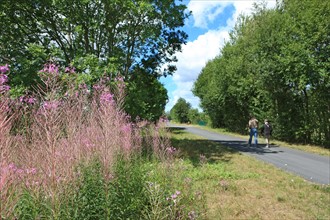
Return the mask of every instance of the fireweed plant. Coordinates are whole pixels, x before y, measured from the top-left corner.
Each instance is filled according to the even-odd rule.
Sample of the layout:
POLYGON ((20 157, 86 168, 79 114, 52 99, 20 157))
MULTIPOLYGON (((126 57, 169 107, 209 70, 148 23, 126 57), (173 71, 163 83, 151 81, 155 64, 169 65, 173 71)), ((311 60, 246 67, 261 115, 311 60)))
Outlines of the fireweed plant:
POLYGON ((198 214, 191 204, 183 204, 184 198, 192 198, 187 189, 187 195, 183 195, 171 182, 171 168, 176 149, 171 146, 168 133, 165 128, 166 119, 162 119, 156 124, 137 120, 133 123, 130 117, 123 110, 125 95, 125 83, 123 78, 119 76, 112 83, 108 77, 101 78, 96 84, 90 86, 83 83, 76 84, 77 74, 74 67, 61 68, 53 63, 48 63, 38 73, 42 83, 35 86, 35 90, 15 99, 10 99, 10 70, 8 65, 0 67, 0 219, 134 219, 197 219, 198 214), (161 170, 166 172, 159 172, 155 169, 161 170))

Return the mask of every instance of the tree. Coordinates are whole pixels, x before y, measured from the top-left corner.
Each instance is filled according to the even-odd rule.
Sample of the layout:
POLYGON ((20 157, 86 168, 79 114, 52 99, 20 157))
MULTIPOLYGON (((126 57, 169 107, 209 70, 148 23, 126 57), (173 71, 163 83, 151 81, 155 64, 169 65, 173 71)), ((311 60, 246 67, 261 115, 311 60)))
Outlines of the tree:
POLYGON ((140 0, 136 1, 128 0, 104 0, 100 1, 92 0, 63 0, 47 1, 34 0, 22 1, 16 0, 12 1, 4 0, 0 7, 0 23, 2 27, 7 27, 1 32, 0 64, 5 60, 9 61, 23 57, 28 44, 36 44, 41 46, 50 53, 52 46, 56 47, 58 54, 48 54, 68 65, 74 60, 92 54, 99 58, 105 67, 108 62, 119 63, 122 74, 127 75, 134 66, 142 67, 155 76, 171 74, 176 70, 173 66, 168 66, 166 71, 160 74, 160 68, 163 64, 176 61, 175 52, 181 50, 181 45, 186 42, 187 34, 179 29, 190 14, 185 12, 186 6, 182 4, 178 4, 173 0, 154 1, 150 0, 140 0))
MULTIPOLYGON (((158 84, 153 82, 160 77, 173 74, 176 68, 172 63, 177 61, 175 53, 181 50, 181 45, 186 43, 187 34, 180 29, 190 14, 186 10, 186 6, 175 0, 33 0, 22 1, 18 0, 2 0, 0 6, 0 25, 3 29, 0 34, 0 64, 8 63, 15 75, 11 83, 12 88, 18 87, 16 91, 20 91, 31 88, 39 79, 36 73, 42 68, 43 64, 50 61, 63 66, 74 66, 79 73, 89 76, 82 79, 89 79, 85 83, 92 84, 105 75, 112 79, 118 74, 123 75, 129 86, 135 79, 136 69, 141 69, 145 73, 154 77, 146 77, 151 80, 147 83, 157 88, 148 87, 151 91, 162 90, 158 84)), ((144 112, 149 110, 152 112, 148 118, 160 115, 160 111, 156 113, 154 106, 163 106, 164 96, 162 91, 161 100, 150 99, 148 105, 151 109, 144 108, 144 112)), ((132 109, 132 105, 126 109, 132 109)))
POLYGON ((125 109, 127 113, 131 115, 132 119, 136 119, 137 117, 141 119, 146 119, 151 121, 155 121, 161 117, 164 113, 165 106, 168 99, 167 92, 164 86, 159 82, 155 76, 149 74, 141 69, 137 69, 135 73, 129 80, 127 88, 127 96, 125 102, 125 109))
POLYGON ((172 118, 180 123, 188 123, 189 121, 189 111, 191 108, 191 104, 186 101, 185 99, 181 98, 179 98, 175 105, 173 107, 170 111, 171 117, 172 118))
POLYGON ((197 124, 200 120, 200 115, 198 109, 195 109, 191 108, 190 110, 189 108, 188 115, 189 122, 191 122, 193 124, 197 124))
POLYGON ((268 10, 262 5, 256 5, 254 13, 250 16, 241 17, 230 34, 230 39, 222 49, 220 55, 206 64, 194 85, 193 93, 201 99, 201 106, 209 115, 214 126, 227 128, 233 131, 238 131, 243 133, 248 115, 252 114, 261 120, 265 118, 272 120, 274 127, 274 136, 279 139, 292 142, 315 143, 327 145, 330 139, 330 121, 329 91, 330 87, 329 42, 330 25, 326 21, 330 20, 330 3, 319 0, 305 1, 292 0, 279 2, 276 8, 268 10))

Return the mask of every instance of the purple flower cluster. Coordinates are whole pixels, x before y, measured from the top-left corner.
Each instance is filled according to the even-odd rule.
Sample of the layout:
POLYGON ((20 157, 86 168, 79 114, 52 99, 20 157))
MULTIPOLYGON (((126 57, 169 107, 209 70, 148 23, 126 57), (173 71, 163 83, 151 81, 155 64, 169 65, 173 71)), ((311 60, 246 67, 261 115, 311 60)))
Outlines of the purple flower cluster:
POLYGON ((10 90, 11 87, 7 85, 0 85, 0 94, 2 94, 10 90))
POLYGON ((24 104, 22 103, 24 103, 32 105, 36 103, 36 98, 35 98, 31 96, 21 96, 19 99, 20 103, 24 104))
POLYGON ((9 89, 10 91, 10 86, 6 84, 9 80, 8 79, 8 75, 4 74, 9 71, 9 68, 7 63, 5 66, 0 66, 0 94, 6 93, 9 89))
POLYGON ((59 67, 56 65, 52 63, 47 63, 49 64, 45 64, 43 69, 38 72, 53 74, 51 75, 58 75, 59 73, 59 67))
POLYGON ((5 74, 1 74, 0 77, 0 85, 2 85, 8 82, 8 76, 5 74))
POLYGON ((176 148, 172 147, 169 147, 166 149, 169 154, 174 154, 176 152, 176 148))
POLYGON ((112 103, 114 102, 114 98, 113 94, 112 94, 109 92, 105 92, 103 93, 102 93, 100 97, 100 101, 103 103, 112 103))
POLYGON ((29 168, 23 169, 16 166, 16 164, 12 163, 10 163, 7 167, 3 167, 2 169, 13 173, 22 174, 20 175, 27 174, 33 174, 33 175, 37 173, 37 169, 35 168, 29 168))
POLYGON ((124 82, 124 78, 122 76, 118 76, 114 79, 118 82, 124 82))
POLYGON ((165 123, 169 122, 168 117, 167 119, 164 115, 163 117, 160 117, 159 122, 161 123, 165 123))
POLYGON ((53 100, 55 101, 45 101, 43 104, 44 109, 47 110, 55 110, 60 106, 61 102, 59 101, 53 100))
POLYGON ((65 69, 65 73, 69 73, 73 74, 77 72, 76 71, 75 67, 66 67, 65 69))
POLYGON ((181 192, 177 190, 174 194, 170 195, 172 196, 165 199, 168 201, 173 201, 174 203, 175 204, 176 204, 178 197, 181 193, 181 192))
POLYGON ((0 66, 0 73, 5 73, 9 71, 9 67, 7 63, 5 66, 0 66))
POLYGON ((132 129, 132 125, 130 124, 124 124, 121 129, 124 133, 131 133, 132 129))
POLYGON ((99 84, 95 84, 94 86, 93 84, 93 89, 96 91, 102 91, 104 88, 105 87, 99 84))

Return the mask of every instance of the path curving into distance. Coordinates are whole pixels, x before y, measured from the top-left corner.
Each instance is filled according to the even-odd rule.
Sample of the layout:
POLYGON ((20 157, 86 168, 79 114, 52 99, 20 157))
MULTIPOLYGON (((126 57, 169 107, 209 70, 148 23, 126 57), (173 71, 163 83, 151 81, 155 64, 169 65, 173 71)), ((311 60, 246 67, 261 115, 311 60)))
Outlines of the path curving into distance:
POLYGON ((215 141, 225 146, 233 148, 245 154, 251 155, 258 159, 274 165, 279 168, 288 172, 298 175, 311 182, 321 184, 330 184, 330 157, 326 156, 322 156, 297 150, 279 146, 272 147, 267 149, 264 144, 261 144, 257 147, 253 146, 249 147, 247 145, 247 139, 232 136, 225 134, 221 134, 205 130, 191 126, 169 124, 168 127, 179 128, 183 129, 187 132, 203 137, 209 140, 215 141))

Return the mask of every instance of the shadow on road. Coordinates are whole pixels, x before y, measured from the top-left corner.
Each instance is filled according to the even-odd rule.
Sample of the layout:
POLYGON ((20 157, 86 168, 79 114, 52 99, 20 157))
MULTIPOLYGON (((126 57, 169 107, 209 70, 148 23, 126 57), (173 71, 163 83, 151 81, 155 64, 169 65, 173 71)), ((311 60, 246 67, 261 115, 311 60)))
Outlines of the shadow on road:
MULTIPOLYGON (((274 154, 282 152, 278 151, 276 146, 269 149, 265 148, 265 144, 261 144, 257 146, 247 146, 246 141, 230 141, 220 140, 190 139, 181 139, 171 138, 172 145, 179 149, 179 156, 181 157, 190 159, 193 165, 197 166, 201 164, 206 157, 208 163, 225 162, 229 162, 234 154, 244 152, 244 153, 259 154, 259 155, 266 154, 274 154)), ((181 134, 186 133, 185 128, 181 127, 168 127, 169 131, 174 134, 181 134)))
MULTIPOLYGON (((186 158, 190 160, 194 166, 198 166, 205 162, 206 159, 208 163, 225 162, 229 162, 231 159, 233 154, 240 152, 231 148, 225 147, 216 142, 208 140, 202 139, 193 139, 195 140, 187 139, 181 139, 171 138, 172 145, 176 147, 179 151, 179 157, 186 158)), ((174 134, 178 134, 185 133, 184 128, 169 128, 169 131, 174 134)))
POLYGON ((258 144, 258 146, 250 145, 252 146, 247 146, 246 141, 230 141, 216 140, 214 141, 223 145, 231 148, 241 152, 251 153, 258 154, 266 154, 273 153, 271 154, 283 152, 282 151, 276 150, 277 146, 272 145, 272 147, 267 149, 265 144, 258 144))

